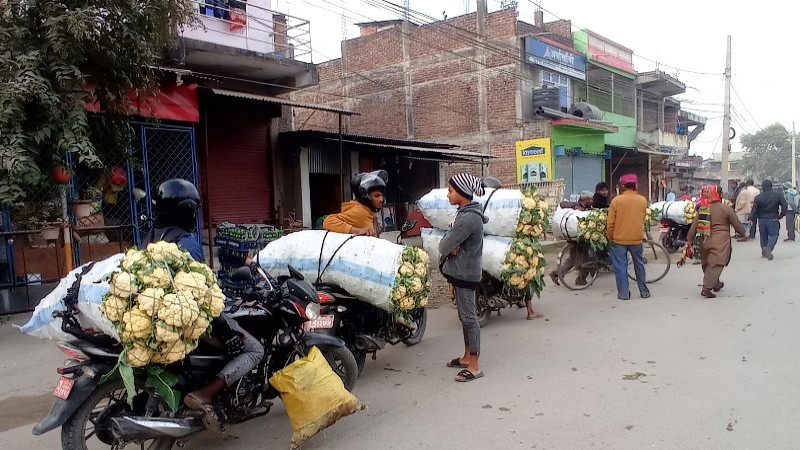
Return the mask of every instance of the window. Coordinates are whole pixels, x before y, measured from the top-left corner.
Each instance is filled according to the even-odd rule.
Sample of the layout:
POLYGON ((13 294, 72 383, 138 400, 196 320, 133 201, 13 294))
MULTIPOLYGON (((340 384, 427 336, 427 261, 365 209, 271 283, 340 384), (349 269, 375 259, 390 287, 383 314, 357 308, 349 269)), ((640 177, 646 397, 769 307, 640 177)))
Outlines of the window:
POLYGON ((560 93, 560 106, 563 108, 569 108, 569 91, 570 79, 566 75, 545 71, 541 72, 542 83, 543 87, 559 87, 560 93))

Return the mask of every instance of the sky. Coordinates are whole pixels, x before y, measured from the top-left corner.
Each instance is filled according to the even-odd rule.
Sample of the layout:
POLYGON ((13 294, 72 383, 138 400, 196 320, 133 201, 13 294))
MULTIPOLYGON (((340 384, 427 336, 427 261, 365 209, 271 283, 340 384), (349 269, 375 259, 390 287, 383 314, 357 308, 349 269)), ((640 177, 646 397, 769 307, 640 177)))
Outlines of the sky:
MULTIPOLYGON (((790 130, 798 110, 794 107, 800 99, 794 78, 798 76, 800 62, 793 57, 797 14, 800 6, 792 2, 765 0, 757 3, 727 2, 716 0, 673 0, 669 2, 643 2, 639 0, 540 0, 518 0, 519 19, 531 23, 538 3, 544 12, 545 23, 560 19, 571 20, 573 29, 589 29, 634 51, 634 68, 639 72, 659 69, 678 78, 687 86, 686 93, 677 97, 682 103, 682 108, 707 118, 706 128, 691 145, 690 153, 709 158, 714 152, 721 153, 722 141, 725 60, 727 35, 731 35, 732 45, 731 84, 732 126, 738 135, 731 143, 732 151, 741 151, 739 137, 778 122, 790 130)), ((355 22, 397 19, 399 14, 369 4, 389 1, 402 6, 402 0, 272 0, 272 8, 310 21, 314 64, 339 57, 343 30, 343 15, 348 39, 359 35, 355 22)), ((409 0, 410 8, 437 19, 476 11, 476 0, 409 0)), ((501 8, 501 0, 487 0, 490 13, 501 8)))

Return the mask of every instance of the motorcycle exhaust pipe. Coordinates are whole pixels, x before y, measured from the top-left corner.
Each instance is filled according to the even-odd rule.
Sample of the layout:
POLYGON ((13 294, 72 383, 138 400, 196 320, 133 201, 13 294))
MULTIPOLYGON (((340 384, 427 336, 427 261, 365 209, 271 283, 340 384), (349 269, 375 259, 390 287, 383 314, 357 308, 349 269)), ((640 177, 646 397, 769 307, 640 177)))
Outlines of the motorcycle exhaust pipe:
POLYGON ((177 439, 203 430, 204 428, 201 421, 197 419, 125 416, 127 417, 122 417, 112 418, 111 431, 115 438, 122 441, 153 439, 168 437, 177 439))

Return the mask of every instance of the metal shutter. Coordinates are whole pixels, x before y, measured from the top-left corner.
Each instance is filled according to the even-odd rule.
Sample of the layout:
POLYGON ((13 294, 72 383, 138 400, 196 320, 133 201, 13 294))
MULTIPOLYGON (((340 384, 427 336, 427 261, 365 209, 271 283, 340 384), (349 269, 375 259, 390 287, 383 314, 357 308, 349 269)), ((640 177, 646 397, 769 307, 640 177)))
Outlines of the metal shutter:
POLYGON ((565 189, 564 194, 564 198, 569 199, 570 194, 572 194, 573 180, 573 158, 570 156, 556 156, 556 169, 555 178, 560 178, 564 180, 565 189))
POLYGON ((268 141, 269 131, 269 120, 263 109, 247 103, 239 102, 224 108, 208 109, 208 172, 206 176, 209 188, 210 223, 212 227, 226 221, 243 224, 262 223, 271 223, 273 206, 273 189, 271 163, 271 154, 268 141))
POLYGON ((582 156, 573 158, 573 184, 572 182, 573 193, 578 194, 583 190, 587 190, 593 192, 597 183, 602 180, 602 157, 595 155, 585 154, 582 156))

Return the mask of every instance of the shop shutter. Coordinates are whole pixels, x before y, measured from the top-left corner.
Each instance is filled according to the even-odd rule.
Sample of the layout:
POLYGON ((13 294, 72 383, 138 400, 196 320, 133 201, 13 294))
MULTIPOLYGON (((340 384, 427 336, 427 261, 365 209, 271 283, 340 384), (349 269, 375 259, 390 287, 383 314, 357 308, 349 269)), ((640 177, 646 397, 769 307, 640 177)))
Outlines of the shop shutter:
POLYGON ((573 158, 570 156, 556 156, 556 170, 555 177, 564 180, 565 189, 564 194, 564 198, 568 199, 573 192, 572 188, 573 186, 573 158))
POLYGON ((602 157, 595 155, 585 154, 582 156, 573 158, 573 181, 572 185, 573 189, 573 193, 578 194, 584 190, 594 192, 596 184, 602 180, 602 157))
POLYGON ((210 209, 210 221, 212 228, 225 221, 242 224, 251 224, 255 223, 268 224, 272 222, 273 200, 273 182, 271 164, 271 153, 268 142, 269 130, 269 117, 261 108, 245 103, 237 103, 224 108, 213 108, 208 110, 208 163, 204 170, 208 167, 208 172, 204 178, 208 181, 210 209))

